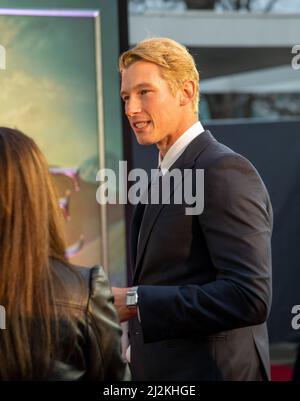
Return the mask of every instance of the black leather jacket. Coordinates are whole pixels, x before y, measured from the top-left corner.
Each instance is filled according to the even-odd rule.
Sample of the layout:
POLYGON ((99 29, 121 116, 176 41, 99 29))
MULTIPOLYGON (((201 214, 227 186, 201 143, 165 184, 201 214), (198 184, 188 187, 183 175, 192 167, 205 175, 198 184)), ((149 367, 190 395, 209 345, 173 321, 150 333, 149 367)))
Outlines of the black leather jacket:
POLYGON ((110 380, 117 381, 130 379, 129 371, 121 356, 121 331, 118 319, 113 303, 113 296, 106 275, 101 267, 86 268, 72 267, 78 274, 73 273, 70 267, 53 260, 51 264, 56 279, 54 289, 57 308, 68 308, 73 317, 70 321, 60 321, 59 325, 61 345, 61 351, 54 358, 49 380, 110 380), (72 345, 72 352, 70 352, 70 341, 72 345))

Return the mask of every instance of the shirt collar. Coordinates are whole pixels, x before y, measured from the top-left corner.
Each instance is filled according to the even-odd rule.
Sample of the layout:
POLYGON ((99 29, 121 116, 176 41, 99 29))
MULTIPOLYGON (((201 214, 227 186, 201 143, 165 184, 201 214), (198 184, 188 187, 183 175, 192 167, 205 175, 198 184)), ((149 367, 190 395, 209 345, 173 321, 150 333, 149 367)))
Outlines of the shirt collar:
POLYGON ((162 160, 160 152, 159 153, 158 162, 163 176, 181 155, 192 140, 205 131, 200 121, 197 121, 180 136, 169 149, 162 160))

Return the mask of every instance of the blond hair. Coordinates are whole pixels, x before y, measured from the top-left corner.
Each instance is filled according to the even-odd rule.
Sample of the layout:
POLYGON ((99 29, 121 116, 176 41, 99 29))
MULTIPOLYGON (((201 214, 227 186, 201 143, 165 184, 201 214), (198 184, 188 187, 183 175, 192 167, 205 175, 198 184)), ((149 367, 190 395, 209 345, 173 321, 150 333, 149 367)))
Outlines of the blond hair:
POLYGON ((152 38, 140 42, 133 48, 125 52, 120 56, 119 63, 120 72, 127 68, 137 61, 147 61, 158 65, 160 68, 162 78, 166 80, 169 86, 173 96, 181 86, 188 80, 192 80, 195 84, 195 95, 192 104, 195 114, 198 114, 199 92, 199 74, 196 67, 194 59, 186 47, 169 38, 152 38))

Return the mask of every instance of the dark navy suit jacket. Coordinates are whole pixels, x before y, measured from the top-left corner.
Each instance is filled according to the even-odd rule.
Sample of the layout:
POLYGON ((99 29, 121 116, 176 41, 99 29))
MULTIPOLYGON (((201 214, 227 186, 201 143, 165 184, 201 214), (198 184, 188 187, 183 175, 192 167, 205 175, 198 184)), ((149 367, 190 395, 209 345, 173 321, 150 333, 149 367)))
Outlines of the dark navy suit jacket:
POLYGON ((138 205, 133 217, 131 239, 131 252, 133 267, 133 284, 138 286, 140 321, 136 317, 130 321, 131 367, 134 380, 261 380, 269 377, 269 354, 266 321, 271 305, 271 249, 272 209, 268 193, 258 173, 248 160, 216 141, 209 132, 205 131, 193 140, 171 168, 169 174, 174 169, 204 169, 204 211, 198 215, 186 215, 185 204, 176 204, 172 202, 175 192, 171 193, 170 204, 138 205))

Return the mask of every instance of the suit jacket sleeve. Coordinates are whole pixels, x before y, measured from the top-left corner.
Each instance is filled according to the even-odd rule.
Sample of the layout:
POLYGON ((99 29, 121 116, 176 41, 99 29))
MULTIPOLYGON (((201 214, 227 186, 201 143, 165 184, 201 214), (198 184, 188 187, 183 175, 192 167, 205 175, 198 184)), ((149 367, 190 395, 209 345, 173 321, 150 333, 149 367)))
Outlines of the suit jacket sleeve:
POLYGON ((204 212, 197 217, 205 237, 215 273, 216 280, 200 285, 166 286, 139 286, 139 306, 142 328, 145 342, 149 342, 191 335, 211 335, 221 331, 260 324, 266 320, 271 306, 271 247, 272 211, 268 194, 260 177, 250 162, 239 155, 235 154, 220 158, 205 169, 204 212))

